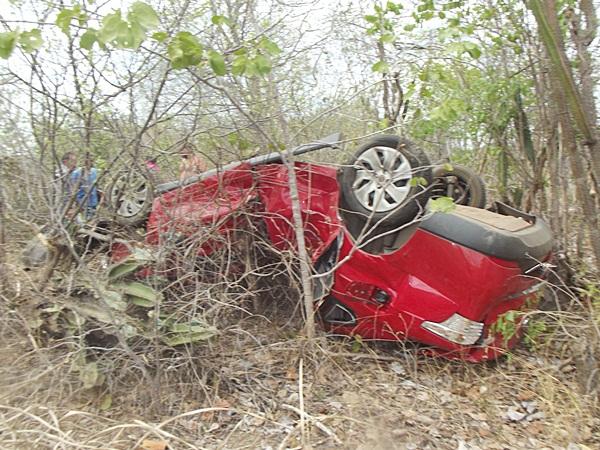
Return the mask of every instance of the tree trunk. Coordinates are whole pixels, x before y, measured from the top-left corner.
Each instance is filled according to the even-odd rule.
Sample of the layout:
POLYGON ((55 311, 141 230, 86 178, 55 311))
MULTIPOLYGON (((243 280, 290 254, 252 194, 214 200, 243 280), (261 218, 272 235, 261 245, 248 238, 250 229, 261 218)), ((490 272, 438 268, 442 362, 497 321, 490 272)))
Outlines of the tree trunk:
POLYGON ((593 179, 595 186, 594 192, 598 193, 600 180, 600 149, 597 144, 597 111, 595 102, 594 91, 595 83, 593 77, 592 59, 589 49, 597 34, 598 21, 594 5, 591 0, 580 0, 579 5, 579 9, 583 17, 579 16, 575 10, 570 9, 566 15, 569 18, 571 39, 574 43, 576 48, 577 68, 579 79, 579 87, 581 94, 582 106, 590 126, 592 134, 593 145, 588 145, 589 155, 593 179), (581 24, 585 22, 585 27, 581 24))
POLYGON ((568 154, 578 202, 582 208, 584 221, 587 226, 596 265, 596 271, 600 271, 600 233, 595 202, 590 193, 589 182, 582 156, 577 145, 576 132, 571 117, 585 139, 584 144, 589 147, 592 157, 597 158, 595 150, 595 137, 588 117, 573 78, 570 64, 566 56, 564 45, 560 31, 554 0, 544 0, 543 6, 541 0, 530 0, 529 5, 534 14, 538 27, 538 32, 547 52, 550 65, 551 96, 556 107, 561 130, 561 140, 564 148, 568 154))

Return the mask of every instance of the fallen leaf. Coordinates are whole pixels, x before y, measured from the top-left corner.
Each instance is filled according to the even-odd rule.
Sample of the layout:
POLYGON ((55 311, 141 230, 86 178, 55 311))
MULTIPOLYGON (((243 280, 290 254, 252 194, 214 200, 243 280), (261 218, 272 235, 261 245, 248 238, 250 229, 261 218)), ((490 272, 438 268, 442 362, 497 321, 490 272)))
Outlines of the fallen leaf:
POLYGON ((483 428, 478 428, 477 431, 479 435, 480 436, 485 438, 491 436, 491 432, 489 429, 483 428))
POLYGON ((544 424, 540 422, 534 422, 536 423, 532 423, 527 426, 527 431, 534 435, 540 435, 544 433, 544 424))
POLYGON ((531 391, 522 391, 518 394, 517 399, 520 401, 530 401, 534 399, 535 395, 535 393, 531 391))
POLYGON ((231 403, 225 399, 218 398, 214 403, 213 407, 218 408, 231 408, 231 403))
POLYGON ((295 367, 289 367, 286 373, 286 379, 291 380, 297 380, 298 376, 297 372, 295 367))
POLYGON ((476 385, 471 387, 466 391, 466 397, 472 400, 476 400, 480 398, 481 398, 480 388, 481 387, 476 385))
POLYGON ((142 443, 140 450, 167 450, 168 448, 168 444, 166 441, 144 440, 142 443))

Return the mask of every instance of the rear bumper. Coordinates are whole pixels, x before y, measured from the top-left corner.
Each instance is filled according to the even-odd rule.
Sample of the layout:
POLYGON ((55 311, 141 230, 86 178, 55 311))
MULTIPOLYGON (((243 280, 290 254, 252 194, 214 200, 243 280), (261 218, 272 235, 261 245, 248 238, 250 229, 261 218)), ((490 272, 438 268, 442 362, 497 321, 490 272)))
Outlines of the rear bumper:
POLYGON ((466 346, 462 349, 453 351, 433 350, 428 351, 449 359, 459 359, 475 363, 496 359, 510 352, 521 340, 525 332, 529 314, 538 306, 538 293, 545 283, 541 282, 522 292, 518 295, 513 295, 509 297, 488 314, 483 324, 483 332, 479 343, 472 346, 466 346))

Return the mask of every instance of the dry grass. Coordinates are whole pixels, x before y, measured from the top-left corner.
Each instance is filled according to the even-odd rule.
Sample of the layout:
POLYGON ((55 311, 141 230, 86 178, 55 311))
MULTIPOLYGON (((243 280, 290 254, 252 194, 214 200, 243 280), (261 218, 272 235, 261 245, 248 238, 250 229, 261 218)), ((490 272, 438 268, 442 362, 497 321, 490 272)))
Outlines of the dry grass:
MULTIPOLYGON (((522 348, 497 363, 471 365, 427 357, 411 343, 362 343, 322 336, 309 343, 298 334, 302 323, 289 264, 256 258, 252 278, 233 273, 217 282, 199 275, 163 286, 164 294, 179 312, 201 311, 205 318, 218 325, 220 333, 214 340, 170 349, 151 340, 128 341, 130 349, 117 345, 92 345, 82 337, 88 330, 67 334, 42 332, 31 319, 37 306, 72 294, 73 267, 57 272, 44 292, 37 289, 35 272, 23 272, 15 257, 9 259, 10 279, 0 303, 0 356, 4 363, 0 368, 0 449, 140 449, 145 440, 166 441, 172 449, 340 448, 357 449, 486 449, 594 448, 600 447, 600 421, 597 416, 597 397, 581 390, 581 369, 577 353, 593 334, 593 311, 590 297, 560 295, 551 309, 533 316, 534 322, 545 324, 545 330, 535 337, 535 349, 522 348), (75 367, 83 351, 101 366, 104 379, 94 387, 85 388, 75 367), (511 420, 508 413, 525 414, 530 407, 529 419, 511 420)), ((233 263, 226 257, 210 270, 220 274, 233 263)), ((101 265, 92 260, 76 270, 101 270, 101 265)))
POLYGON ((1 357, 5 363, 0 370, 0 447, 8 449, 100 449, 138 449, 145 439, 164 440, 173 448, 420 448, 492 448, 563 448, 576 443, 595 449, 599 444, 599 420, 592 415, 591 400, 580 393, 575 364, 550 351, 551 343, 538 353, 521 349, 508 359, 487 365, 470 365, 423 357, 416 346, 391 344, 364 344, 356 354, 350 342, 323 337, 311 343, 293 335, 296 325, 287 324, 283 313, 268 321, 259 315, 246 318, 209 346, 161 354, 163 371, 153 374, 155 385, 145 383, 130 363, 117 366, 108 386, 85 390, 70 370, 73 352, 63 341, 48 342, 43 347, 23 331, 22 321, 13 312, 3 310, 1 357), (505 417, 510 407, 522 408, 522 402, 535 402, 535 412, 544 413, 537 420, 512 422, 505 417), (110 407, 100 404, 108 391, 113 396, 110 407))

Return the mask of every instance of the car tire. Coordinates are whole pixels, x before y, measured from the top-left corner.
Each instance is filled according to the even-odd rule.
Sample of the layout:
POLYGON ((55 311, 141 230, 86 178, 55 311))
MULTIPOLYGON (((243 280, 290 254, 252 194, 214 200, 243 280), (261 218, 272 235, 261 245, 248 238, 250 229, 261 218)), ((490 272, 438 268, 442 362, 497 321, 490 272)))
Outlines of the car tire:
POLYGON ((148 176, 134 168, 131 170, 119 172, 112 180, 106 193, 106 208, 115 221, 121 225, 128 226, 140 226, 147 218, 151 209, 154 198, 154 187, 148 176))
POLYGON ((343 215, 351 214, 369 218, 381 229, 393 229, 411 222, 423 211, 431 194, 432 174, 429 160, 423 151, 407 139, 392 135, 381 135, 368 141, 359 147, 352 161, 342 169, 339 179, 340 189, 340 204, 343 215), (410 180, 417 179, 416 183, 410 180))
POLYGON ((451 171, 449 165, 436 167, 433 171, 434 183, 433 196, 436 197, 446 196, 452 198, 455 204, 480 208, 485 208, 486 204, 486 191, 485 184, 482 178, 472 170, 466 167, 452 164, 451 171))

